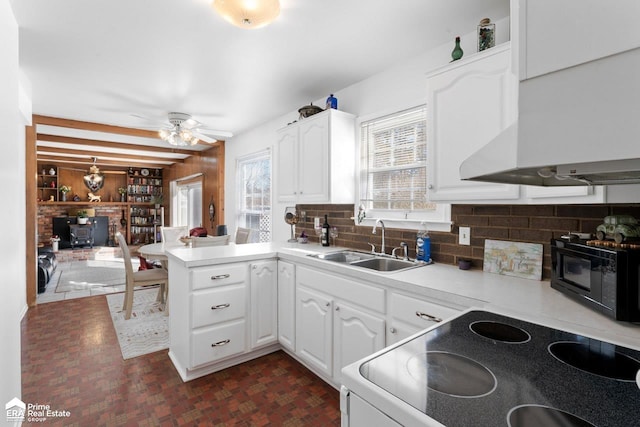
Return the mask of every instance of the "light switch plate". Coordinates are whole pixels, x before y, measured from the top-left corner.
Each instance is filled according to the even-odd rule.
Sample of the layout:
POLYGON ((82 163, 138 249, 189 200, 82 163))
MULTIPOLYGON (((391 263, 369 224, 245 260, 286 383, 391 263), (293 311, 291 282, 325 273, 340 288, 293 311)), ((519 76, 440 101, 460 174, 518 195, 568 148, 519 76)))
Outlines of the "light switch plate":
POLYGON ((470 227, 459 227, 459 244, 462 245, 470 245, 470 227))

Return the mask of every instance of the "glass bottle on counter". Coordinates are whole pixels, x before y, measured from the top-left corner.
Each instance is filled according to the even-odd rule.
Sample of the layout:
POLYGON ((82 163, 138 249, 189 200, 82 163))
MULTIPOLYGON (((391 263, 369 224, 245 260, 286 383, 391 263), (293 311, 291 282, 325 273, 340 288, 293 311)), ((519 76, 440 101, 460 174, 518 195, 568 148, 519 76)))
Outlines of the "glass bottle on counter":
POLYGON ((330 226, 328 222, 328 215, 324 214, 324 222, 322 226, 321 238, 321 242, 322 246, 330 246, 330 226))

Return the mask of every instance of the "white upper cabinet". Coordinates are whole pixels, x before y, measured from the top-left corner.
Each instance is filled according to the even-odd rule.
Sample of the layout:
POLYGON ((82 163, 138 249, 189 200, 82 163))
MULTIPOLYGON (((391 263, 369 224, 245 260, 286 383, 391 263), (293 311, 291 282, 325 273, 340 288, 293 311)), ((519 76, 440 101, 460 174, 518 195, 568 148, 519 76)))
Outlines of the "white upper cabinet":
POLYGON ((514 57, 518 62, 520 81, 639 47, 640 45, 640 30, 638 26, 638 17, 640 17, 640 0, 617 0, 613 1, 595 0, 512 0, 512 41, 518 52, 514 57))
POLYGON ((276 176, 278 201, 297 203, 353 203, 355 183, 355 125, 354 116, 337 110, 329 110, 301 120, 277 131, 276 176))
POLYGON ((446 202, 502 200, 514 200, 519 198, 519 186, 515 185, 462 181, 459 172, 461 162, 496 136, 515 120, 517 104, 517 81, 511 72, 511 60, 509 44, 507 43, 457 61, 427 75, 427 153, 429 189, 428 196, 430 200, 446 202))

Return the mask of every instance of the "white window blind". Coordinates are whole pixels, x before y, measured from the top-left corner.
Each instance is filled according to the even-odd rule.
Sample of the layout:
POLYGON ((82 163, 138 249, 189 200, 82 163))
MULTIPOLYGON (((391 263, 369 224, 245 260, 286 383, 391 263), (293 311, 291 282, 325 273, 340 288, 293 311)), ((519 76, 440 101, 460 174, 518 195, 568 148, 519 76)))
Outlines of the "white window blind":
POLYGON ((426 108, 422 106, 366 122, 361 123, 361 203, 368 210, 387 210, 408 212, 417 211, 436 210, 436 204, 427 201, 427 169, 426 122, 426 108))

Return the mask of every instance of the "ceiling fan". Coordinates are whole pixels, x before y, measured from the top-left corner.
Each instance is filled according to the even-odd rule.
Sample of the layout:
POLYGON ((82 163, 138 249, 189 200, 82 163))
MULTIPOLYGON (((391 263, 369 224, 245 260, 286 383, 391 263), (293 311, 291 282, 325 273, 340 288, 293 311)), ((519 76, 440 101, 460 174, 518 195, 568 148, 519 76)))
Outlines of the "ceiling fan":
MULTIPOLYGON (((164 123, 160 124, 159 135, 161 139, 172 145, 181 146, 196 145, 199 141, 203 141, 207 143, 213 143, 217 142, 216 137, 221 138, 228 138, 234 135, 230 132, 205 128, 203 124, 192 118, 190 114, 175 112, 168 112, 168 124, 164 123)), ((146 120, 150 120, 141 116, 133 115, 146 120)))

